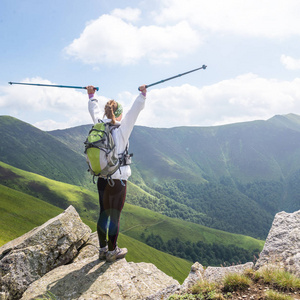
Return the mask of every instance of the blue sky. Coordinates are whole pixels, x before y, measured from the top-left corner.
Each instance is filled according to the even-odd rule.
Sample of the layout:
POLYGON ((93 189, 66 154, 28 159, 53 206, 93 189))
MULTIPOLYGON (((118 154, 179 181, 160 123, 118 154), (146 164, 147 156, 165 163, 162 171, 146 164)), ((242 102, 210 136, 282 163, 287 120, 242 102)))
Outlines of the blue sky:
POLYGON ((0 114, 13 116, 44 130, 60 129, 91 123, 87 108, 87 98, 84 90, 33 87, 16 85, 8 86, 8 81, 83 86, 91 84, 99 87, 99 100, 104 104, 109 98, 122 102, 126 112, 138 93, 137 87, 143 83, 149 84, 200 67, 205 64, 207 68, 149 88, 146 107, 136 124, 154 127, 197 126, 209 126, 261 119, 267 119, 277 114, 300 113, 300 19, 297 14, 300 10, 300 0, 226 0, 188 0, 114 1, 94 0, 80 1, 0 0, 0 114))

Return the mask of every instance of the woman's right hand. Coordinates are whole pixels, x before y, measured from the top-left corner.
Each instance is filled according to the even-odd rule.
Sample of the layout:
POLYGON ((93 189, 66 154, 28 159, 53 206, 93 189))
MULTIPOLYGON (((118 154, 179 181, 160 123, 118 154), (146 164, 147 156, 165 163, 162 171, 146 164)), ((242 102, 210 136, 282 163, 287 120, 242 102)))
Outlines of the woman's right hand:
POLYGON ((87 93, 90 94, 94 94, 96 90, 97 89, 93 86, 87 86, 86 89, 87 89, 87 93))

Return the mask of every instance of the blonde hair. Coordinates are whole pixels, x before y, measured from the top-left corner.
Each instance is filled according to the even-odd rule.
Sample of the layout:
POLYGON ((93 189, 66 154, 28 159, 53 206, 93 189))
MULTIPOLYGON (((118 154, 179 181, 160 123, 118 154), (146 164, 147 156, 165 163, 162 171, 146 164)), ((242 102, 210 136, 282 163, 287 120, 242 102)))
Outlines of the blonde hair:
POLYGON ((115 100, 109 100, 106 104, 104 110, 104 116, 108 117, 107 118, 112 120, 111 123, 114 124, 116 123, 116 118, 114 112, 117 110, 118 104, 115 100))

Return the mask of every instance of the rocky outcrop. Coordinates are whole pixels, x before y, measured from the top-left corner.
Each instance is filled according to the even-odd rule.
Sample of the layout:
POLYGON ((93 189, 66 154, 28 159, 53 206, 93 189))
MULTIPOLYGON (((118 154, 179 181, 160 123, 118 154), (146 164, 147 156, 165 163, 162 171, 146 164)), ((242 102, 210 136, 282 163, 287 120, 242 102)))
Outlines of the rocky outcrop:
POLYGON ((227 267, 209 267, 205 270, 203 278, 206 280, 210 282, 221 282, 224 278, 227 275, 233 273, 239 274, 243 274, 245 270, 250 269, 252 269, 254 264, 251 262, 249 262, 245 264, 231 266, 227 267))
POLYGON ((31 283, 39 279, 47 273, 55 268, 68 263, 77 255, 79 249, 89 238, 91 231, 89 227, 82 222, 74 207, 70 206, 65 212, 50 220, 41 226, 34 229, 22 236, 0 247, 0 280, 1 294, 4 299, 19 299, 31 283))
POLYGON ((188 276, 185 280, 181 287, 181 293, 188 292, 189 289, 198 282, 200 281, 204 281, 205 280, 209 282, 221 282, 227 274, 233 273, 242 274, 245 270, 254 268, 253 267, 253 263, 251 262, 244 264, 226 267, 209 267, 205 269, 202 265, 197 262, 192 265, 191 270, 188 276))
POLYGON ((90 228, 83 223, 75 209, 71 205, 65 212, 18 238, 6 244, 0 248, 0 300, 46 298, 50 295, 56 299, 146 299, 153 300, 165 298, 180 288, 178 281, 167 275, 152 264, 146 263, 136 263, 128 262, 124 259, 111 263, 98 260, 98 239, 96 233, 91 234, 90 228))
POLYGON ((272 226, 265 243, 264 247, 256 264, 255 263, 255 268, 258 269, 269 266, 281 267, 294 274, 300 277, 300 209, 299 211, 292 213, 281 212, 276 214, 272 226))
POLYGON ((178 281, 165 274, 152 264, 127 262, 126 259, 119 260, 113 263, 98 260, 98 240, 97 233, 92 233, 86 244, 80 249, 80 253, 76 256, 72 263, 58 268, 48 273, 38 280, 31 284, 23 295, 22 300, 27 300, 37 298, 41 298, 48 293, 57 299, 62 299, 66 300, 71 299, 114 299, 118 300, 127 299, 146 299, 153 300, 166 298, 181 288, 178 281))
POLYGON ((95 232, 90 235, 89 239, 85 245, 81 248, 79 253, 75 258, 73 261, 73 262, 77 262, 84 259, 92 257, 99 254, 99 244, 97 232, 95 232))
POLYGON ((270 231, 263 249, 258 260, 255 265, 251 262, 245 264, 227 267, 209 267, 204 269, 202 265, 197 262, 191 267, 190 273, 181 286, 180 293, 188 292, 191 287, 199 281, 206 280, 210 282, 221 282, 226 275, 230 273, 237 273, 242 274, 245 270, 254 268, 257 269, 264 268, 269 266, 278 268, 283 268, 292 273, 300 277, 300 210, 293 213, 279 212, 275 217, 270 231))
POLYGON ((145 263, 137 263, 127 262, 125 258, 112 263, 108 263, 103 261, 99 261, 98 255, 92 257, 78 261, 66 266, 62 266, 50 272, 43 277, 32 284, 23 295, 22 300, 28 300, 45 295, 49 292, 58 299, 70 300, 73 299, 114 299, 118 300, 127 299, 156 299, 156 294, 161 294, 164 292, 173 293, 181 287, 178 282, 158 269, 153 264, 145 263))
MULTIPOLYGON (((242 273, 247 269, 253 268, 253 263, 227 267, 211 267, 205 268, 197 261, 192 267, 189 275, 181 286, 176 280, 165 274, 152 264, 128 262, 124 259, 111 263, 98 260, 98 239, 96 233, 91 234, 91 230, 82 221, 72 205, 63 213, 19 238, 6 244, 0 248, 0 300, 20 299, 24 300, 37 298, 74 299, 82 300, 89 299, 141 299, 156 300, 167 299, 171 294, 188 292, 191 287, 199 281, 220 282, 228 273, 242 273)), ((300 266, 299 262, 300 248, 300 211, 290 214, 282 212, 276 215, 264 248, 254 268, 260 268, 270 264, 282 267, 299 275, 300 266)))
POLYGON ((198 262, 196 262, 192 265, 191 270, 188 276, 183 283, 181 287, 181 291, 184 292, 186 292, 194 285, 199 281, 203 281, 204 267, 198 262))

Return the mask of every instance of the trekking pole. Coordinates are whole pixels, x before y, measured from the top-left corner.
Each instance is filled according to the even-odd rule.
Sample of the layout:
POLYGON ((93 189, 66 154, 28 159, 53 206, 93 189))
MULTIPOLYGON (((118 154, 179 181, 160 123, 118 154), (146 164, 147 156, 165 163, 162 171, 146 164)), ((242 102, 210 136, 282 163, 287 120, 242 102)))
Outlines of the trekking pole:
MULTIPOLYGON (((166 79, 161 80, 157 82, 147 85, 146 84, 146 88, 162 83, 169 80, 174 79, 181 76, 185 75, 189 73, 194 72, 198 70, 203 69, 205 70, 207 67, 206 65, 202 65, 202 67, 194 69, 190 71, 180 74, 177 75, 166 79)), ((139 88, 138 89, 139 91, 139 88)))
MULTIPOLYGON (((14 84, 24 85, 39 86, 51 87, 66 88, 82 89, 86 89, 86 87, 74 86, 55 85, 46 84, 42 84, 26 83, 11 82, 7 82, 11 85, 14 84)), ((95 90, 99 91, 99 87, 95 87, 95 90)))

